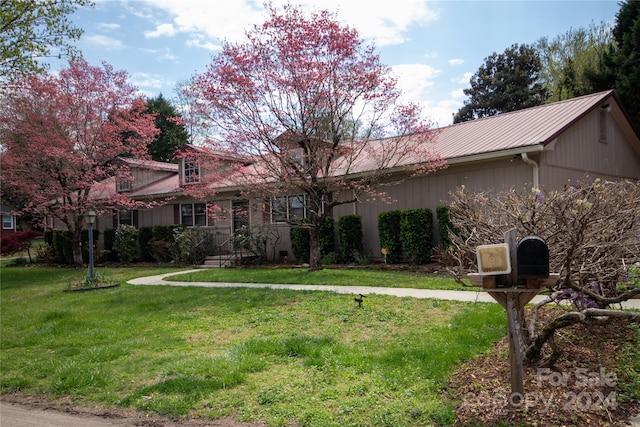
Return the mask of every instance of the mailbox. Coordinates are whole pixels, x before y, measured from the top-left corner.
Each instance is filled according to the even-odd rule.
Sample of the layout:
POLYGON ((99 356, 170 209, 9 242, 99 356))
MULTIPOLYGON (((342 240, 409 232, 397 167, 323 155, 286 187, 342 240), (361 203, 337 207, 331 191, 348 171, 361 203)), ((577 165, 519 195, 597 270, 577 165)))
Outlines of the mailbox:
POLYGON ((541 238, 537 236, 529 236, 522 239, 517 246, 517 270, 518 278, 549 278, 549 250, 545 241, 541 238))

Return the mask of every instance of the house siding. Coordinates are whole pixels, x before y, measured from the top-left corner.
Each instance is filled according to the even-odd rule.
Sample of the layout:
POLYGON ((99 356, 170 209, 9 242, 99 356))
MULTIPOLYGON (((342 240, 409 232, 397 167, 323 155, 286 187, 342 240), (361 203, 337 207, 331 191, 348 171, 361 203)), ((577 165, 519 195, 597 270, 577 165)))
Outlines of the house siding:
POLYGON ((540 163, 541 187, 548 189, 558 189, 570 182, 590 180, 598 178, 614 180, 623 178, 634 179, 640 179, 640 158, 627 141, 622 130, 611 114, 607 114, 607 143, 600 142, 599 111, 597 109, 592 111, 575 125, 565 131, 549 149, 544 151, 540 163))

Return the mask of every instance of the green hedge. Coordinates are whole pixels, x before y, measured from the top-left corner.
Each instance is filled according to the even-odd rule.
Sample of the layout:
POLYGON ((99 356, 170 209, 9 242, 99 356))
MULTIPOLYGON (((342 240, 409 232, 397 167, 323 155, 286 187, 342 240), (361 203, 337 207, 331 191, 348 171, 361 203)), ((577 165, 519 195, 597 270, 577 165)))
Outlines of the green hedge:
POLYGON ((362 217, 359 215, 347 215, 339 218, 338 223, 338 240, 340 251, 341 261, 347 263, 356 261, 358 256, 361 255, 363 244, 362 217))
POLYGON ((446 250, 451 249, 452 243, 449 233, 455 233, 454 227, 451 223, 449 215, 448 207, 444 205, 441 205, 436 208, 436 213, 438 224, 438 228, 440 244, 441 247, 446 250))
POLYGON ((320 237, 320 246, 321 256, 325 256, 331 253, 335 253, 335 238, 334 227, 335 225, 334 218, 329 216, 325 216, 322 220, 319 231, 320 237))
POLYGON ((310 235, 308 227, 295 226, 290 227, 290 234, 292 253, 298 263, 308 263, 310 259, 310 235))
POLYGON ((144 262, 148 262, 153 261, 153 257, 150 254, 149 242, 153 239, 153 227, 149 226, 139 227, 139 233, 138 237, 140 249, 140 260, 144 262))
POLYGON ((431 210, 426 208, 410 209, 402 212, 401 227, 400 233, 401 237, 403 250, 406 256, 415 264, 421 264, 429 261, 433 249, 432 238, 432 232, 433 214, 431 210))
POLYGON ((402 217, 402 211, 398 210, 394 210, 395 211, 381 212, 378 216, 378 230, 380 242, 380 249, 385 248, 387 251, 386 262, 390 264, 400 263, 402 259, 402 244, 400 230, 401 230, 400 226, 402 217))

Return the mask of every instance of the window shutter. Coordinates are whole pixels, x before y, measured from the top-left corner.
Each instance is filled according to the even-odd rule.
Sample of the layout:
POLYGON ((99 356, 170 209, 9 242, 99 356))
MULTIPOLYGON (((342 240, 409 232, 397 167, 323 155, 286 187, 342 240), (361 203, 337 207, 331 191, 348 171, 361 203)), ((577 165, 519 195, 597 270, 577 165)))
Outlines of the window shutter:
POLYGON ((173 205, 174 211, 174 216, 173 223, 176 224, 180 224, 180 206, 179 204, 175 204, 173 205))

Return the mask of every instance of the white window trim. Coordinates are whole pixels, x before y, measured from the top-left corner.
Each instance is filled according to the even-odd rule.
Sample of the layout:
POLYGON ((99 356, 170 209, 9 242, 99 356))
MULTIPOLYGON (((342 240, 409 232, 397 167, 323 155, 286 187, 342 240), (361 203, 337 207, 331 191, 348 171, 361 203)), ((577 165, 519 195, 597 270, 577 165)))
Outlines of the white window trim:
POLYGON ((129 225, 133 226, 134 224, 134 214, 133 210, 128 210, 126 211, 119 211, 118 214, 118 225, 129 225), (129 212, 130 214, 130 218, 129 222, 123 222, 123 220, 121 218, 121 213, 123 213, 124 212, 129 212))
POLYGON ((183 181, 185 184, 200 183, 201 181, 201 170, 199 165, 196 159, 192 158, 182 158, 182 167, 183 181), (187 175, 187 171, 190 171, 189 175, 187 175), (186 168, 189 164, 189 169, 186 168))
POLYGON ((15 217, 12 215, 2 215, 2 225, 3 229, 8 230, 14 230, 15 228, 15 217), (8 219, 10 223, 10 227, 6 226, 5 220, 7 220, 8 219))

